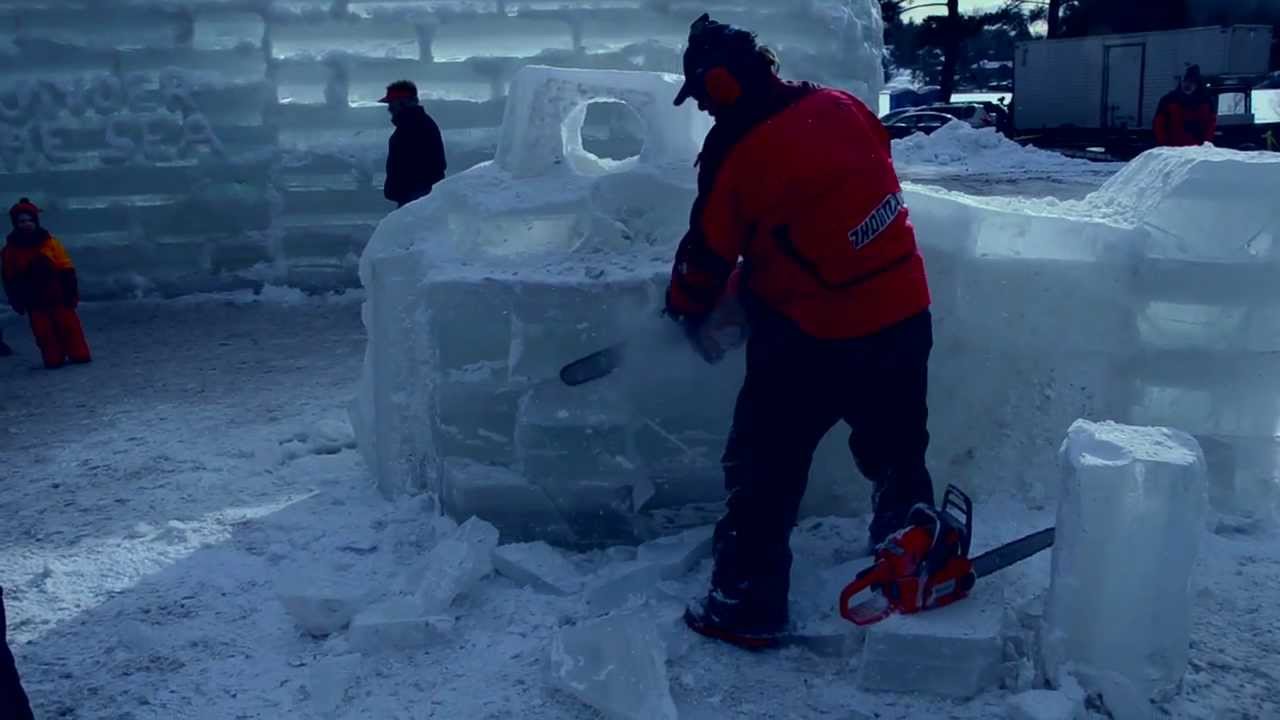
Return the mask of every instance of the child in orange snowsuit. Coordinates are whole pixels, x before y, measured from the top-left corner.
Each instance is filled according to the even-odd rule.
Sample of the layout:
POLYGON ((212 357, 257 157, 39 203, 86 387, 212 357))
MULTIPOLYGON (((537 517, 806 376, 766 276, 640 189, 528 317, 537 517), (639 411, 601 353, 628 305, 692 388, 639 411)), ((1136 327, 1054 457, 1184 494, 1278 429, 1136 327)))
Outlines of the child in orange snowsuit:
POLYGON ((10 305, 18 314, 27 314, 36 343, 40 349, 45 368, 60 368, 68 360, 74 363, 88 363, 91 356, 76 309, 79 301, 78 281, 74 267, 63 245, 39 224, 39 208, 25 197, 8 211, 14 230, 9 235, 0 257, 3 286, 10 305))

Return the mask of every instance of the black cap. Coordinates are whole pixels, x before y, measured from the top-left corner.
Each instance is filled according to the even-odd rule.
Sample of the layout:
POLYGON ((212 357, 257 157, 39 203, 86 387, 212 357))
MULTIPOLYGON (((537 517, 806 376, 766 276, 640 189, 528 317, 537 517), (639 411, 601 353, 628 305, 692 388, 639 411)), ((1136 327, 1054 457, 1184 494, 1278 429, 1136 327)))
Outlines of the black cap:
POLYGON ((713 20, 705 13, 692 23, 687 46, 683 56, 683 67, 685 80, 674 100, 674 105, 679 106, 696 93, 703 73, 718 65, 734 67, 756 54, 759 50, 754 33, 713 20))
POLYGON ((1200 82, 1202 79, 1201 69, 1199 65, 1193 64, 1187 68, 1184 74, 1184 81, 1191 81, 1200 82))

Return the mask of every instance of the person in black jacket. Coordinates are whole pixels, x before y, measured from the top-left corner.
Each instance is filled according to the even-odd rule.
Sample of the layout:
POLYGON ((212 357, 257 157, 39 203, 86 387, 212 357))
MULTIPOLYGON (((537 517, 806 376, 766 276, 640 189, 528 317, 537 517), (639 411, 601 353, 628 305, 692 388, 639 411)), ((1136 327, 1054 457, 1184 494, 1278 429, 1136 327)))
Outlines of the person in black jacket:
POLYGON ((3 598, 3 588, 0 588, 0 717, 4 720, 33 720, 33 716, 27 696, 21 684, 14 659, 7 642, 7 629, 3 598))
POLYGON ((401 207, 430 193, 434 184, 443 179, 447 167, 443 142, 439 127, 420 105, 416 86, 411 81, 401 80, 388 85, 386 94, 380 101, 388 106, 395 129, 389 141, 384 196, 401 207))

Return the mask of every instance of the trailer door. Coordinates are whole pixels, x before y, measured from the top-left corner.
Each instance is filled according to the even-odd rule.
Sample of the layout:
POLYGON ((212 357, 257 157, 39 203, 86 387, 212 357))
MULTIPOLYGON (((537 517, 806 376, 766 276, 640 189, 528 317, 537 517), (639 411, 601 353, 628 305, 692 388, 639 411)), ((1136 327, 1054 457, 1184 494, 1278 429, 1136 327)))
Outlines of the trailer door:
POLYGON ((1102 118, 1100 126, 1113 129, 1138 128, 1142 126, 1143 81, 1145 60, 1145 43, 1109 45, 1105 49, 1102 118))

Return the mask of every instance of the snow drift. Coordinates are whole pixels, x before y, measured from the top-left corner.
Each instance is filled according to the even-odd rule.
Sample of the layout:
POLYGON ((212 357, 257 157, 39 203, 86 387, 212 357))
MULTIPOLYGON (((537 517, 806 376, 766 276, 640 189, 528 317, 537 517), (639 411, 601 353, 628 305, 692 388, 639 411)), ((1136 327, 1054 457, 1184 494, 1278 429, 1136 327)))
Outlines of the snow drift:
MULTIPOLYGON (((718 459, 742 368, 740 352, 716 368, 700 365, 675 331, 657 318, 674 245, 682 232, 693 192, 691 164, 705 121, 666 100, 679 80, 670 76, 527 68, 517 79, 497 159, 444 182, 436 194, 382 221, 361 262, 361 277, 370 294, 363 312, 370 337, 363 377, 353 415, 361 447, 384 491, 429 490, 440 493, 451 513, 490 516, 508 534, 571 543, 617 542, 647 533, 641 511, 720 497, 718 459), (636 162, 622 168, 591 159, 574 140, 582 105, 604 98, 619 98, 640 113, 650 134, 636 162), (566 389, 555 378, 560 364, 622 338, 635 340, 641 355, 625 372, 590 386, 566 389)), ((1280 168, 1277 158, 1205 148, 1147 152, 1083 202, 976 198, 915 186, 906 191, 935 291, 936 344, 932 370, 931 465, 939 482, 957 482, 978 494, 1007 489, 1041 499, 1053 494, 1057 443, 1075 418, 1090 417, 1183 428, 1201 437, 1220 509, 1257 512, 1276 503, 1277 385, 1273 240, 1280 229, 1266 184, 1280 168)), ((860 512, 867 501, 837 428, 818 450, 808 502, 827 513, 860 512)))
MULTIPOLYGON (((91 298, 154 293, 167 295, 283 284, 314 290, 354 286, 356 261, 378 221, 391 207, 380 195, 388 127, 385 110, 376 103, 388 81, 414 79, 445 135, 449 166, 454 173, 494 156, 511 77, 531 63, 590 68, 677 71, 689 23, 703 10, 760 31, 762 39, 778 49, 787 73, 850 88, 871 104, 878 94, 882 27, 876 5, 868 0, 775 0, 747 3, 714 0, 693 6, 632 0, 565 0, 513 3, 496 0, 393 2, 382 0, 127 0, 14 0, 0 3, 0 196, 29 196, 48 211, 46 219, 80 265, 84 293, 91 298)), ((602 105, 586 117, 589 141, 620 158, 635 140, 624 111, 602 105)))

